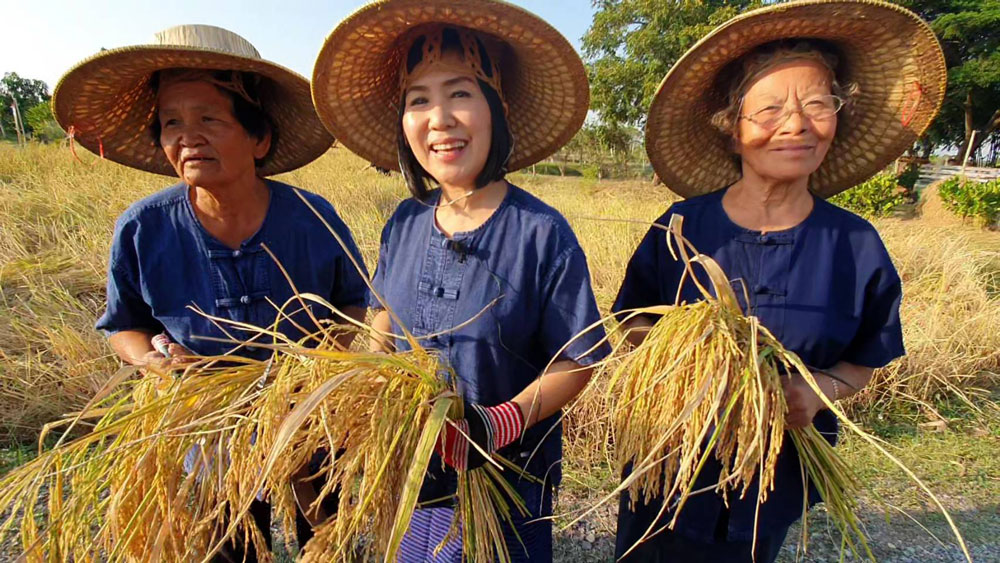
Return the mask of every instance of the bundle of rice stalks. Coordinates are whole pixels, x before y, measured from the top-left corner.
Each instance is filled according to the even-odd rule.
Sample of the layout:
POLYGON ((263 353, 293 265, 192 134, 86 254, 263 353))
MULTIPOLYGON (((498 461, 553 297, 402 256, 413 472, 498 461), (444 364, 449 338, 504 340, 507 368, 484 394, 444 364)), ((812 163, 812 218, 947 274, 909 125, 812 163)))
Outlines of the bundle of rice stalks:
POLYGON ((41 453, 36 459, 4 476, 0 484, 0 501, 9 511, 0 528, 2 536, 19 525, 23 552, 30 561, 85 560, 190 559, 191 547, 210 542, 213 531, 204 525, 217 516, 209 507, 221 503, 222 493, 215 475, 197 479, 183 470, 186 454, 198 442, 207 453, 218 450, 247 403, 246 392, 262 374, 258 366, 246 364, 222 370, 208 366, 193 369, 198 374, 177 383, 157 378, 129 379, 133 369, 122 370, 81 414, 68 420, 69 426, 92 425, 91 431, 72 441, 61 440, 50 450, 41 453))
MULTIPOLYGON (((258 401, 248 416, 258 422, 255 446, 246 435, 239 448, 241 462, 234 462, 231 471, 242 484, 252 483, 253 470, 261 473, 257 482, 276 508, 286 530, 294 529, 297 506, 302 506, 293 483, 316 451, 325 453, 318 470, 305 478, 325 483, 305 512, 312 514, 330 494, 338 500, 336 513, 314 529, 314 538, 304 546, 303 561, 369 560, 381 557, 393 560, 408 526, 439 434, 446 421, 462 418, 462 403, 442 377, 435 357, 418 347, 414 351, 389 355, 323 350, 309 351, 313 359, 307 375, 305 366, 287 366, 276 371, 266 400, 258 401), (351 369, 331 380, 328 363, 341 363, 351 369), (295 409, 285 417, 289 397, 294 397, 295 409), (378 370, 367 371, 364 366, 379 366, 378 370)), ((499 522, 510 519, 510 504, 525 513, 524 507, 493 464, 478 469, 459 472, 455 532, 463 535, 463 547, 469 560, 508 560, 499 522)), ((239 498, 246 508, 257 488, 246 487, 239 498)))
MULTIPOLYGON (((705 299, 696 303, 644 308, 629 312, 623 323, 641 314, 659 316, 641 344, 631 350, 621 342, 604 366, 609 372, 604 403, 610 406, 610 425, 614 440, 613 461, 619 474, 630 468, 632 472, 605 501, 626 490, 632 505, 663 497, 660 516, 673 512, 665 527, 673 528, 690 495, 714 490, 728 500, 731 493, 743 498, 756 482, 759 486, 756 499, 759 507, 773 490, 776 465, 787 431, 800 455, 804 488, 810 482, 817 488, 842 538, 842 548, 859 557, 873 558, 857 516, 857 502, 862 485, 858 477, 814 427, 787 430, 784 423, 787 408, 780 379, 787 374, 800 375, 852 432, 856 432, 903 468, 930 495, 926 487, 872 438, 860 430, 821 392, 810 371, 796 355, 788 350, 754 317, 744 315, 726 275, 710 257, 699 255, 681 235, 681 216, 672 217, 668 234, 672 250, 686 265, 685 278, 696 284, 705 299), (712 456, 721 467, 718 481, 706 489, 695 490, 696 479, 712 456), (703 286, 692 270, 696 264, 706 270, 712 287, 703 286)), ((653 524, 638 543, 663 530, 653 524)), ((944 512, 964 551, 964 542, 946 512, 944 512)))
MULTIPOLYGON (((315 476, 326 482, 314 504, 338 492, 338 511, 315 529, 315 536, 304 548, 305 561, 392 559, 407 528, 438 434, 448 418, 461 417, 461 403, 441 376, 437 358, 418 346, 411 352, 390 355, 350 352, 330 346, 310 348, 282 343, 267 363, 234 357, 201 359, 176 378, 151 375, 130 379, 131 370, 122 371, 82 413, 66 421, 71 426, 92 422, 92 430, 76 440, 61 442, 31 462, 7 474, 0 483, 0 502, 10 510, 0 528, 0 537, 19 526, 23 550, 28 560, 194 561, 207 559, 233 535, 255 544, 263 561, 271 559, 263 538, 246 513, 254 498, 269 498, 288 530, 293 530, 296 511, 295 483, 315 452, 330 452, 315 476)), ((523 509, 494 466, 460 473, 458 520, 470 558, 504 553, 499 521, 510 517, 507 498, 523 509)))

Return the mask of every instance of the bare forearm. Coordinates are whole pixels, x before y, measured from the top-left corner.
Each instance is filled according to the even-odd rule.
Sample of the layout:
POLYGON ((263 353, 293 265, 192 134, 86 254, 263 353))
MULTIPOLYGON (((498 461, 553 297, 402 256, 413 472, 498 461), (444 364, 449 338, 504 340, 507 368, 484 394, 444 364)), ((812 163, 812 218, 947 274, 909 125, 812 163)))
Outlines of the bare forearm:
POLYGON ((536 423, 556 413, 586 387, 593 372, 593 368, 583 367, 572 361, 561 361, 553 364, 549 369, 511 400, 519 406, 524 417, 525 428, 529 428, 536 423))
POLYGON ((874 370, 873 368, 842 361, 823 371, 827 374, 821 373, 817 380, 827 396, 833 400, 845 399, 861 391, 871 380, 874 370))
MULTIPOLYGON (((363 307, 350 306, 342 308, 342 311, 345 315, 358 322, 363 324, 367 309, 363 307)), ((353 330, 347 330, 337 335, 336 342, 345 349, 349 349, 357 333, 353 330)), ((341 324, 347 324, 346 321, 342 321, 341 324)))
POLYGON ((391 320, 388 312, 383 310, 376 313, 371 324, 372 328, 376 330, 371 333, 369 350, 373 352, 390 352, 394 351, 394 346, 390 337, 383 335, 391 332, 391 320))
POLYGON ((622 327, 626 340, 634 346, 639 346, 643 342, 654 324, 653 320, 648 317, 643 315, 639 315, 630 319, 623 324, 622 327))
POLYGON ((150 332, 135 330, 126 330, 112 334, 109 338, 109 343, 118 356, 126 363, 134 365, 145 365, 146 361, 145 356, 150 352, 155 350, 151 342, 153 334, 150 332))

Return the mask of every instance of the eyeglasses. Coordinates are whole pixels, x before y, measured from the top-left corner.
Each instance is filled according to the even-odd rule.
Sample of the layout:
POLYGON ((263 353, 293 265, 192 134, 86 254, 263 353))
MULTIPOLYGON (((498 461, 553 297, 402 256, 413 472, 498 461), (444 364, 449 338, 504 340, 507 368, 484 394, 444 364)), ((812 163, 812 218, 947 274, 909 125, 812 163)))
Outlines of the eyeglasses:
POLYGON ((740 115, 740 119, 745 119, 766 130, 774 130, 783 125, 793 112, 801 112, 803 116, 815 120, 824 120, 832 117, 843 108, 845 103, 843 99, 835 95, 822 95, 809 98, 801 102, 798 109, 792 109, 785 105, 770 105, 749 114, 740 115))

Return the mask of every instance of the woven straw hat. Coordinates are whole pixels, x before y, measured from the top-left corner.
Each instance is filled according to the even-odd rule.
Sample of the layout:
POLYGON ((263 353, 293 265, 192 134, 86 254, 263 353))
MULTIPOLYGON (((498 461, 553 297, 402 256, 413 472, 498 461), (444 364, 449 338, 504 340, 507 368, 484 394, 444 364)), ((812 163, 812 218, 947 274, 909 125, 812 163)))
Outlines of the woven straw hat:
POLYGON ((173 68, 185 68, 253 72, 265 78, 260 85, 261 105, 278 129, 277 141, 264 164, 258 171, 263 177, 295 169, 310 162, 324 153, 334 141, 318 120, 312 105, 308 80, 295 72, 261 58, 254 46, 238 35, 222 28, 203 25, 181 25, 156 33, 154 44, 125 47, 103 51, 79 63, 65 74, 56 87, 52 102, 56 119, 81 145, 96 153, 102 150, 107 158, 130 167, 170 176, 177 176, 161 149, 155 145, 149 131, 155 112, 155 97, 149 83, 152 72, 173 68))
POLYGON ((782 39, 818 39, 836 47, 840 61, 837 74, 841 83, 856 82, 860 89, 849 117, 837 125, 843 125, 819 169, 809 177, 813 193, 825 198, 863 182, 903 154, 928 127, 941 106, 946 86, 946 69, 942 50, 931 28, 910 11, 890 3, 868 0, 808 0, 775 5, 743 14, 719 26, 685 53, 664 77, 652 102, 646 126, 646 150, 655 171, 668 188, 685 198, 716 191, 738 180, 741 174, 734 164, 729 142, 710 122, 712 115, 726 106, 726 96, 717 83, 718 74, 730 63, 763 44, 782 39))
POLYGON ((589 87, 582 61, 571 45, 558 31, 533 14, 510 4, 494 0, 379 0, 364 6, 342 21, 328 36, 316 60, 313 76, 313 99, 321 120, 344 146, 378 166, 388 169, 399 169, 396 140, 398 126, 399 78, 404 37, 407 31, 418 26, 435 23, 467 28, 501 48, 499 66, 504 98, 509 107, 508 120, 515 145, 507 168, 512 171, 528 166, 550 155, 571 139, 583 124, 589 105, 589 87))

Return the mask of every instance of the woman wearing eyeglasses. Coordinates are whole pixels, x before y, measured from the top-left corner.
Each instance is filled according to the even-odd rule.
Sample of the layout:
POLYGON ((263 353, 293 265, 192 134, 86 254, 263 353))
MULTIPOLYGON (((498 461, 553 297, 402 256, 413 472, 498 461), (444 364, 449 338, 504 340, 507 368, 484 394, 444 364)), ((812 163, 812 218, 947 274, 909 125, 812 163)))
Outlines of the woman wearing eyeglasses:
MULTIPOLYGON (((761 9, 738 17, 717 28, 682 57, 660 85, 647 122, 647 152, 658 175, 669 189, 687 199, 673 204, 657 222, 665 227, 674 213, 684 217, 683 234, 702 253, 713 257, 728 275, 746 313, 754 315, 786 346, 812 367, 821 391, 833 402, 851 396, 867 386, 875 369, 904 354, 899 312, 901 281, 877 232, 868 222, 823 199, 866 180, 900 155, 930 123, 941 103, 945 77, 943 56, 931 30, 911 12, 886 3, 810 0, 761 9)), ((710 486, 719 481, 719 463, 711 456, 694 489, 709 489, 688 499, 672 529, 666 529, 675 514, 668 498, 634 503, 625 493, 621 500, 616 555, 627 561, 775 561, 790 525, 819 499, 815 488, 805 484, 792 440, 785 440, 774 478, 774 488, 759 507, 756 484, 740 498, 730 494, 728 505, 710 486)), ((663 229, 652 228, 635 251, 613 308, 615 312, 701 298, 690 279, 682 284, 683 264, 672 258, 663 229)), ((833 444, 838 430, 836 419, 800 376, 784 379, 788 427, 799 428, 814 424, 833 444)), ((639 344, 656 318, 640 316, 629 323, 629 340, 639 344)))

